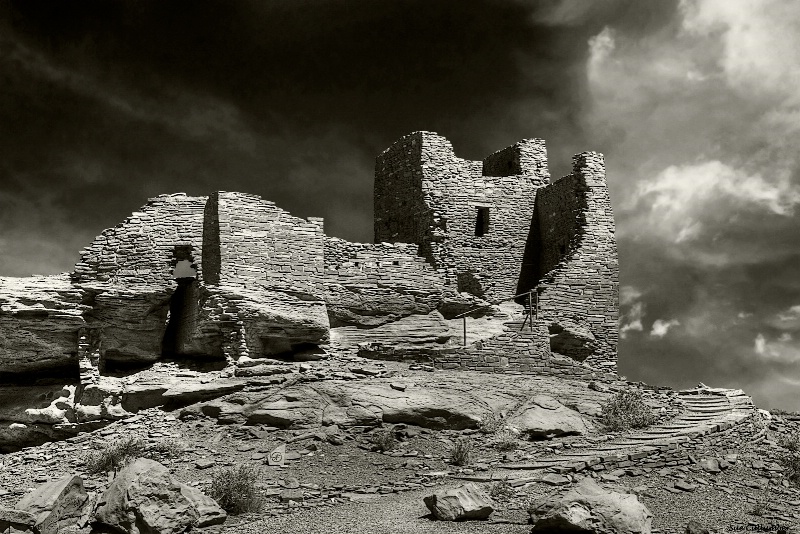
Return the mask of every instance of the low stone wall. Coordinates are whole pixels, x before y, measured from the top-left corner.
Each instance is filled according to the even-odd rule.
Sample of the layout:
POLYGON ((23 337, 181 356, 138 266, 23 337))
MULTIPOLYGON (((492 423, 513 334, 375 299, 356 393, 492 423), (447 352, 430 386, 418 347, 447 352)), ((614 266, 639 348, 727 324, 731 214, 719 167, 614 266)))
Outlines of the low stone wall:
POLYGON ((382 243, 372 244, 352 243, 336 238, 325 238, 325 299, 332 328, 343 326, 373 327, 392 322, 411 315, 424 316, 436 310, 442 298, 444 280, 424 259, 416 255, 417 245, 382 243))

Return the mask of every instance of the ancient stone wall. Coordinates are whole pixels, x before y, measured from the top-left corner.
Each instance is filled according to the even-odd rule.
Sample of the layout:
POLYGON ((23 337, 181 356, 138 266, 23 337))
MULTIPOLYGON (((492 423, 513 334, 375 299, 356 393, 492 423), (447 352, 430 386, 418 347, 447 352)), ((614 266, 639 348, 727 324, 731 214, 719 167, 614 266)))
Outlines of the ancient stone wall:
POLYGON ((376 166, 375 191, 376 241, 411 241, 420 245, 420 254, 445 275, 446 284, 488 300, 508 299, 515 294, 537 188, 550 179, 546 167, 546 151, 541 140, 528 140, 487 158, 487 168, 498 175, 500 167, 532 174, 483 176, 484 163, 456 158, 450 141, 432 132, 417 132, 399 140, 379 157, 376 166))
POLYGON ((361 327, 375 327, 411 315, 426 315, 437 309, 442 297, 443 279, 424 259, 417 255, 417 245, 401 243, 378 243, 374 244, 352 243, 336 238, 325 238, 325 265, 326 304, 332 327, 353 325, 361 327))
POLYGON ((574 157, 572 175, 560 180, 543 191, 534 216, 539 221, 541 249, 539 260, 540 282, 544 286, 539 298, 543 319, 588 326, 597 342, 592 355, 585 361, 590 365, 611 369, 616 369, 618 333, 618 298, 619 274, 613 214, 605 178, 605 167, 602 155, 594 152, 585 152, 574 157), (570 241, 560 262, 556 262, 563 244, 570 241))
POLYGON ((205 227, 212 228, 218 225, 220 249, 220 287, 225 289, 236 302, 237 312, 250 357, 287 352, 304 343, 319 343, 327 340, 329 326, 324 298, 324 245, 323 222, 320 218, 301 219, 292 216, 272 203, 254 195, 240 193, 220 192, 213 195, 209 201, 217 205, 205 211, 212 217, 216 214, 218 223, 208 222, 205 227))
POLYGON ((483 160, 482 175, 487 176, 506 176, 523 175, 532 177, 535 183, 540 186, 549 183, 550 174, 549 174, 545 140, 533 138, 520 141, 511 146, 507 147, 488 156, 483 160))
POLYGON ((164 195, 148 200, 147 204, 115 227, 107 229, 82 251, 73 272, 73 281, 80 283, 105 282, 122 285, 150 284, 158 286, 170 286, 173 282, 173 270, 179 259, 176 255, 176 247, 187 247, 194 267, 200 276, 202 271, 201 258, 203 227, 203 215, 207 197, 193 197, 180 193, 172 195, 164 195))

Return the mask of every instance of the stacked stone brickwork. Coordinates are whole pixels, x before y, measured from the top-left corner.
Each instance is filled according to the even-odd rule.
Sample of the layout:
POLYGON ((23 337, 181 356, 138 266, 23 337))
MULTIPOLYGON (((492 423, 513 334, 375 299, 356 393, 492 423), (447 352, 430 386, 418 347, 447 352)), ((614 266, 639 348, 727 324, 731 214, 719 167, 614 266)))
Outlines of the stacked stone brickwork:
POLYGON ((613 214, 605 178, 605 167, 602 154, 587 152, 575 156, 573 173, 543 189, 537 198, 528 250, 526 257, 526 270, 520 280, 520 292, 541 284, 539 300, 543 318, 552 321, 586 326, 595 337, 594 353, 585 360, 587 364, 616 370, 618 331, 618 267, 613 214), (531 253, 531 249, 538 249, 538 253, 531 253))
POLYGON ((83 250, 73 272, 73 280, 78 283, 106 282, 124 286, 147 284, 158 286, 170 285, 173 280, 173 270, 178 260, 175 254, 177 246, 189 247, 192 262, 198 273, 202 272, 200 251, 202 247, 203 217, 207 197, 191 197, 181 193, 173 195, 162 195, 148 201, 146 205, 115 227, 107 229, 83 250))
POLYGON ((257 196, 239 193, 219 192, 208 198, 212 207, 205 211, 210 218, 216 216, 216 221, 207 221, 206 228, 218 228, 219 259, 214 257, 216 250, 208 251, 203 255, 219 268, 219 286, 234 302, 233 309, 247 346, 248 356, 255 357, 292 351, 295 346, 307 343, 317 344, 327 340, 329 326, 324 297, 324 245, 323 220, 318 218, 302 219, 292 216, 274 204, 257 196))
POLYGON ((422 258, 416 255, 416 245, 383 243, 372 244, 352 243, 336 238, 327 238, 325 242, 326 275, 325 279, 327 308, 332 327, 345 326, 373 327, 392 322, 409 315, 426 315, 436 310, 442 299, 443 281, 440 275, 422 258))
POLYGON ((487 163, 456 158, 450 141, 432 132, 417 132, 402 138, 378 157, 376 164, 375 197, 375 241, 411 242, 419 244, 421 255, 444 274, 446 283, 452 287, 488 300, 498 300, 512 297, 516 288, 537 188, 548 181, 545 146, 541 140, 532 140, 521 143, 487 158, 487 163), (484 167, 488 168, 496 176, 483 176, 484 167), (499 173, 499 167, 522 174, 499 173))

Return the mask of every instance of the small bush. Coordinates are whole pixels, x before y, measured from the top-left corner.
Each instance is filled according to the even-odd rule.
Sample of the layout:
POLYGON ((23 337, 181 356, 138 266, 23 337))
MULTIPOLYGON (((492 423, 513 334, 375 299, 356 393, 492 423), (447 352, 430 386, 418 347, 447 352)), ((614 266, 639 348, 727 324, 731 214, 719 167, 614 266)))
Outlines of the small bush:
POLYGON ((158 460, 164 457, 177 458, 182 454, 184 447, 179 441, 172 439, 159 440, 148 445, 141 437, 132 436, 116 440, 106 445, 101 451, 91 452, 85 457, 86 469, 91 473, 116 472, 135 459, 142 457, 158 460))
POLYGON ((396 446, 396 438, 394 428, 379 429, 375 430, 370 437, 370 441, 373 446, 373 448, 380 452, 383 452, 391 450, 396 446))
POLYGON ((497 417, 494 412, 489 412, 483 416, 478 428, 481 433, 488 434, 494 434, 503 427, 503 422, 502 418, 497 417))
POLYGON ((633 428, 643 428, 653 424, 656 420, 656 416, 645 402, 642 393, 637 390, 622 390, 606 403, 602 407, 601 423, 610 431, 616 431, 627 430, 633 428))
POLYGON ((112 471, 116 472, 131 461, 139 457, 142 457, 145 452, 146 448, 144 440, 138 437, 132 436, 114 441, 106 445, 102 450, 89 453, 85 458, 86 467, 89 473, 99 473, 112 471))
POLYGON ((512 430, 506 427, 501 427, 495 434, 491 442, 492 445, 499 450, 506 451, 516 450, 519 446, 519 442, 517 434, 512 430))
POLYGON ((170 458, 179 458, 183 453, 185 448, 185 444, 175 439, 162 439, 146 446, 145 457, 155 459, 154 457, 159 455, 170 458))
POLYGON ((227 512, 234 515, 251 512, 257 512, 263 509, 265 502, 265 497, 257 487, 257 483, 262 474, 259 468, 245 464, 216 469, 212 476, 211 488, 206 493, 212 498, 227 512))
POLYGON ((786 436, 781 436, 778 444, 788 450, 779 455, 778 462, 781 466, 788 481, 797 486, 800 486, 800 432, 796 431, 786 436))
POLYGON ((515 496, 515 492, 513 488, 507 480, 503 479, 492 484, 489 493, 490 497, 498 501, 507 501, 515 496))
POLYGON ((464 466, 469 464, 471 455, 473 448, 473 444, 471 439, 467 437, 463 437, 456 440, 451 451, 451 463, 458 466, 464 466))

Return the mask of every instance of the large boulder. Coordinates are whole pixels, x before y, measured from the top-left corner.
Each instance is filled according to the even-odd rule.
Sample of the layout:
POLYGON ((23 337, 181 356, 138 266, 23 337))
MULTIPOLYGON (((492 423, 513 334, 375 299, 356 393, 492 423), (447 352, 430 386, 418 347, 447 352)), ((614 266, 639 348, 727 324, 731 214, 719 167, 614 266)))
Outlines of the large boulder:
POLYGON ((0 507, 0 531, 4 534, 35 534, 37 531, 36 526, 36 517, 28 512, 20 510, 0 507))
POLYGON ((583 532, 595 534, 651 534, 652 513, 641 503, 635 495, 621 493, 602 488, 591 478, 587 477, 560 498, 545 502, 529 510, 534 532, 583 532))
POLYGON ((426 506, 435 517, 440 520, 451 521, 474 520, 485 520, 494 512, 493 504, 487 493, 474 483, 468 483, 456 488, 440 490, 423 499, 426 506))
POLYGON ((220 507, 218 503, 197 489, 185 484, 180 484, 181 492, 184 497, 189 500, 192 505, 198 512, 198 519, 195 526, 202 528, 207 526, 221 524, 225 522, 227 515, 225 511, 220 507))
POLYGON ((568 320, 561 320, 563 321, 551 323, 548 328, 550 336, 550 343, 551 351, 567 356, 577 361, 582 362, 596 350, 598 344, 594 335, 588 327, 568 320))
POLYGON ((99 500, 95 516, 96 521, 109 526, 123 533, 137 534, 141 533, 154 534, 175 534, 182 533, 199 523, 200 514, 191 500, 184 495, 181 485, 170 474, 166 467, 150 459, 139 458, 120 471, 117 476, 99 500))
POLYGON ((554 398, 543 395, 537 395, 528 400, 507 419, 508 426, 515 428, 522 434, 533 439, 549 438, 564 435, 584 434, 589 431, 589 427, 581 414, 563 405, 554 398))
POLYGON ((16 505, 16 509, 29 513, 35 518, 35 526, 41 534, 58 534, 67 528, 77 524, 83 512, 88 496, 84 489, 81 477, 74 475, 69 475, 54 481, 43 484, 22 498, 16 505))

